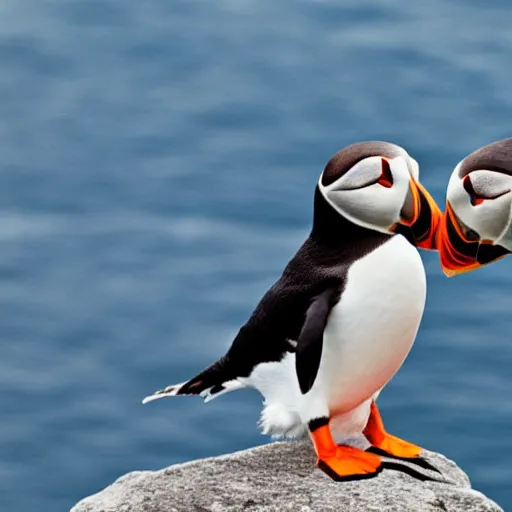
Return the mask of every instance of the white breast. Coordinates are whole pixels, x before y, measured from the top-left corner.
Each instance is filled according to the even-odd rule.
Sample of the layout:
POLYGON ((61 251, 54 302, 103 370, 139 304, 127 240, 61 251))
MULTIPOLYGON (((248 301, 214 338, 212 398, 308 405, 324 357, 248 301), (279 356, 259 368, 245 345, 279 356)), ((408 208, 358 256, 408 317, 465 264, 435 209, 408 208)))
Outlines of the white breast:
MULTIPOLYGON (((359 432, 364 428, 369 412, 370 398, 386 385, 402 364, 413 344, 422 318, 426 296, 426 277, 421 258, 417 250, 402 237, 398 235, 353 264, 349 270, 345 287, 339 301, 331 310, 324 335, 321 361, 314 387, 319 390, 327 401, 336 432, 340 434, 359 432)), ((295 354, 288 354, 281 362, 260 364, 256 367, 249 378, 243 379, 246 385, 257 388, 265 398, 265 407, 262 413, 261 423, 264 433, 294 436, 307 432, 299 417, 302 397, 295 372, 295 354)))
POLYGON ((419 252, 401 236, 394 236, 379 248, 356 262, 350 267, 345 288, 338 303, 331 311, 324 334, 322 358, 318 374, 328 396, 330 410, 334 415, 350 411, 384 386, 400 367, 412 346, 420 324, 426 299, 426 276, 419 252))

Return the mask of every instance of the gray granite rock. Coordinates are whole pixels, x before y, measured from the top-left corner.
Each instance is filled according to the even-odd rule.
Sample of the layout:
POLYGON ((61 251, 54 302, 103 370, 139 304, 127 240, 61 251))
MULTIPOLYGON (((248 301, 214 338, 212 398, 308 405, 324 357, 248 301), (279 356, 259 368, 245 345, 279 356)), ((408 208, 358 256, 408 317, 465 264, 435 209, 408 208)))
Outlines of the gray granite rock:
POLYGON ((70 512, 166 512, 277 511, 312 512, 320 511, 355 512, 429 512, 438 511, 451 512, 504 511, 481 493, 471 489, 468 477, 455 463, 436 453, 425 452, 425 458, 440 470, 449 483, 425 482, 399 471, 386 469, 375 478, 351 482, 335 483, 314 466, 315 457, 309 443, 275 443, 223 456, 176 465, 159 471, 140 471, 127 474, 102 491, 79 502, 70 512))

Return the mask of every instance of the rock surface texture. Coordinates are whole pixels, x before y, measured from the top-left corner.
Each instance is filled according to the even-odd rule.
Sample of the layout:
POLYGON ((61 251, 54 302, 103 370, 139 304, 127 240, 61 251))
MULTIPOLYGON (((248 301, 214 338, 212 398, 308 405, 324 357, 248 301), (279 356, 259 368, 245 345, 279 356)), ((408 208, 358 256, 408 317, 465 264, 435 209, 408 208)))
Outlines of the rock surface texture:
POLYGON ((159 471, 140 471, 127 474, 102 491, 79 502, 70 512, 173 512, 270 511, 321 512, 326 511, 349 512, 428 512, 439 511, 450 512, 503 511, 500 507, 477 491, 471 489, 468 477, 455 463, 436 453, 425 452, 424 457, 442 472, 442 477, 425 469, 421 472, 451 481, 447 483, 422 481, 400 471, 388 469, 371 479, 339 483, 333 481, 315 467, 315 457, 309 443, 274 443, 233 454, 176 465, 159 471))

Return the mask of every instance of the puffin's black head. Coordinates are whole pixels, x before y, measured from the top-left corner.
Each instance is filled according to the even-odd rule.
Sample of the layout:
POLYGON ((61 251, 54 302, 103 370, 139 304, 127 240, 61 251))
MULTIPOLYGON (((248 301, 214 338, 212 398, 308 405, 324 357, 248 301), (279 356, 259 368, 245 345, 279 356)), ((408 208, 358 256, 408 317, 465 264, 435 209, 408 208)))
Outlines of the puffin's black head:
POLYGON ((419 167, 417 162, 401 147, 391 143, 378 141, 372 141, 353 144, 336 153, 328 162, 318 182, 315 204, 315 223, 325 225, 323 218, 328 214, 325 202, 329 205, 332 218, 332 210, 354 225, 387 234, 402 233, 422 248, 435 249, 435 235, 441 214, 435 202, 430 195, 419 183, 419 167))
POLYGON ((473 270, 512 253, 512 138, 498 141, 478 149, 462 160, 453 171, 447 189, 447 203, 438 234, 438 243, 442 267, 446 275, 451 276, 456 274, 473 270))

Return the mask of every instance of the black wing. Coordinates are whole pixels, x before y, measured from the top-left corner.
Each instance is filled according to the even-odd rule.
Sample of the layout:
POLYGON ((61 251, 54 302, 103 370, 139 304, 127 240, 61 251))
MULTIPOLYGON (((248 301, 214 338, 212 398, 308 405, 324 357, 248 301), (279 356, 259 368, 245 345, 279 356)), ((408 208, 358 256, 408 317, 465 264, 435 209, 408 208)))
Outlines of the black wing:
POLYGON ((322 354, 323 336, 324 331, 331 308, 335 301, 339 296, 339 289, 335 288, 328 288, 313 299, 306 313, 304 322, 298 339, 296 353, 296 370, 300 388, 303 394, 307 393, 312 387, 316 378, 322 354))

